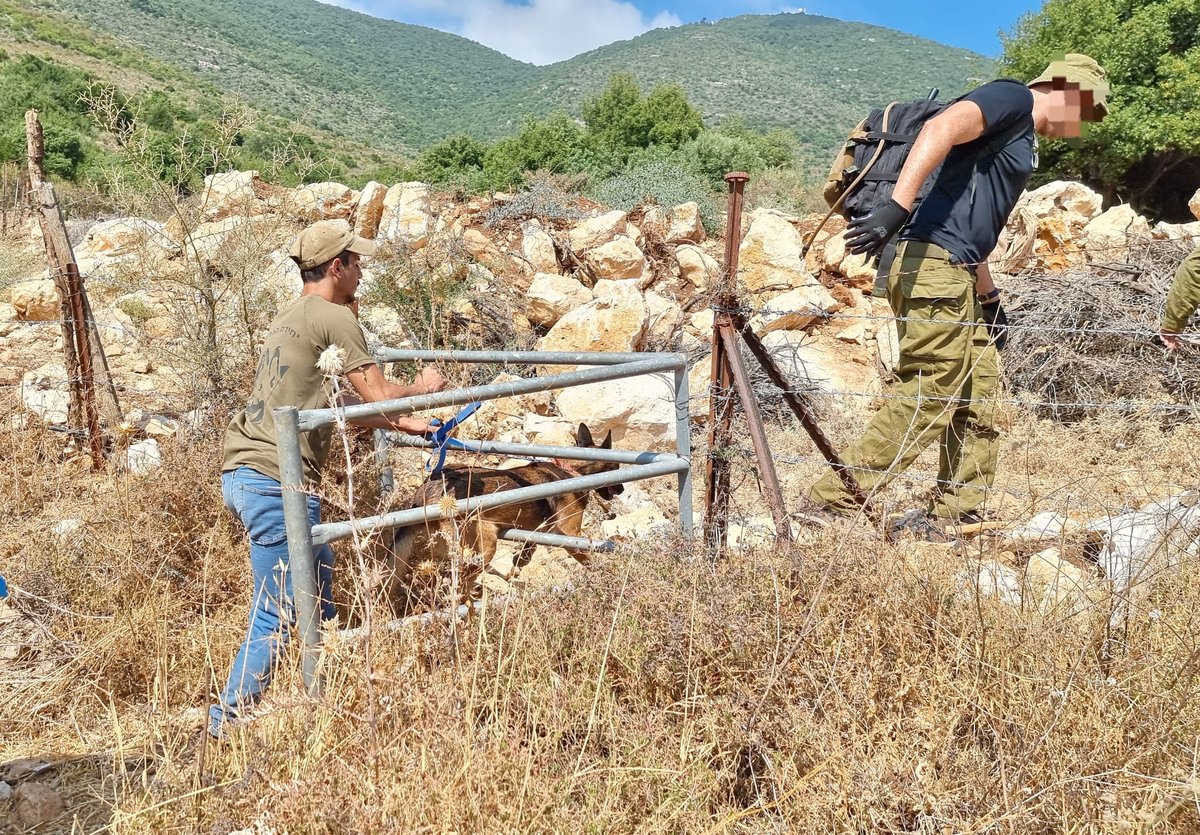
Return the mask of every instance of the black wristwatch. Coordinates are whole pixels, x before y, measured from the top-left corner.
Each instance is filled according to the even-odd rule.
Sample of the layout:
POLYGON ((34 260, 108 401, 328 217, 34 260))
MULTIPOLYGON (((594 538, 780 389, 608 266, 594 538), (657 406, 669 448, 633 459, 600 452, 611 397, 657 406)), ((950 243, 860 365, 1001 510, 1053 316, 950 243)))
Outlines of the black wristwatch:
POLYGON ((1001 292, 998 287, 994 287, 991 291, 985 294, 977 294, 978 301, 982 303, 986 303, 999 298, 1001 292))

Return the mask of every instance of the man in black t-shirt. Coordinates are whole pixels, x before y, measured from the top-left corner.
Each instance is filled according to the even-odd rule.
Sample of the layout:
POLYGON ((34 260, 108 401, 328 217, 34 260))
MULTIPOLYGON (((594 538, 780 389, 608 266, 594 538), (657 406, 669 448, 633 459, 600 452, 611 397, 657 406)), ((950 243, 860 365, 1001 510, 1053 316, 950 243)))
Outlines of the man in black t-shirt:
MULTIPOLYGON (((1027 86, 1010 80, 992 81, 957 100, 923 126, 899 176, 891 202, 850 223, 846 241, 851 252, 877 254, 897 232, 900 241, 888 275, 888 299, 897 318, 900 352, 893 395, 873 418, 862 439, 842 456, 865 494, 872 494, 909 466, 929 443, 940 437, 939 482, 926 512, 906 516, 901 527, 929 539, 944 540, 945 522, 974 521, 994 478, 998 443, 992 414, 999 369, 997 347, 1003 343, 1004 317, 986 260, 1036 165, 1036 134, 1049 138, 1078 138, 1082 122, 1097 121, 1106 114, 1109 89, 1104 70, 1088 56, 1068 53, 1027 86), (937 171, 932 187, 915 212, 911 209, 924 182, 937 171)), ((811 488, 811 499, 828 509, 846 514, 857 508, 836 474, 830 473, 811 488)))

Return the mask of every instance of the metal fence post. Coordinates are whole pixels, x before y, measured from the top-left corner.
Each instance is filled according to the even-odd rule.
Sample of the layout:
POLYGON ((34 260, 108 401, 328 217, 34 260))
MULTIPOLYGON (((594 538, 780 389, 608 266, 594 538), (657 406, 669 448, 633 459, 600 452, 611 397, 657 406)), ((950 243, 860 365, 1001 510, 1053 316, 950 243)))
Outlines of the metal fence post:
POLYGON ((322 686, 317 669, 320 639, 319 598, 311 527, 309 521, 306 495, 303 484, 303 464, 300 451, 299 412, 295 407, 281 407, 273 410, 277 439, 277 451, 280 470, 292 594, 297 616, 297 628, 302 644, 302 670, 305 686, 312 695, 319 695, 322 686))
POLYGON ((394 491, 394 468, 389 464, 390 436, 388 430, 382 429, 374 429, 373 434, 376 464, 379 468, 380 499, 386 499, 394 491))
MULTIPOLYGON (((690 398, 687 363, 685 362, 674 371, 676 434, 677 452, 679 456, 690 463, 691 459, 690 424, 690 398)), ((691 538, 693 533, 692 482, 691 467, 678 473, 679 518, 681 529, 685 537, 691 538)))

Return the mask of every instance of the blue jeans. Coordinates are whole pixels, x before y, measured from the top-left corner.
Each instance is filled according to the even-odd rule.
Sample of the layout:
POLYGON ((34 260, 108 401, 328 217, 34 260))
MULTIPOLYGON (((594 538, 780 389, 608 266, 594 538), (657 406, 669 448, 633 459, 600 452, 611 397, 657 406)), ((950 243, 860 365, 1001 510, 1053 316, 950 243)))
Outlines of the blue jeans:
MULTIPOLYGON (((281 483, 246 466, 222 473, 222 491, 225 504, 241 522, 249 535, 253 590, 248 632, 235 659, 218 703, 210 708, 210 733, 219 736, 223 723, 237 718, 239 710, 251 705, 262 695, 296 618, 288 558, 281 483)), ((324 545, 315 553, 322 620, 332 619, 335 615, 331 592, 334 556, 331 547, 324 545)), ((307 498, 309 522, 314 525, 320 522, 320 499, 310 494, 307 498)))

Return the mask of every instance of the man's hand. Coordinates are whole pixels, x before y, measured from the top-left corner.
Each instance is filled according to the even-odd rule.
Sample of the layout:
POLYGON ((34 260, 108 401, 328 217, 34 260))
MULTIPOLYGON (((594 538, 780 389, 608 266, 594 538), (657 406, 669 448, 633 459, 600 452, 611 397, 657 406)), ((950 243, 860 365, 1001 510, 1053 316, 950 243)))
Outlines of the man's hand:
POLYGON ((1159 335, 1159 340, 1169 353, 1176 353, 1179 349, 1179 341, 1178 334, 1162 331, 1159 335))
POLYGON ((879 207, 864 217, 857 218, 848 225, 846 235, 847 249, 854 254, 877 255, 888 241, 903 227, 909 216, 910 211, 894 200, 889 200, 887 204, 879 207))
POLYGON ((1003 350, 1007 341, 1007 331, 1008 319, 997 297, 997 299, 981 304, 983 318, 987 325, 989 335, 998 350, 1003 350))
POLYGON ((418 436, 430 436, 437 428, 429 419, 405 417, 395 417, 397 418, 388 419, 389 427, 408 434, 418 436))
POLYGON ((438 392, 447 388, 449 382, 434 366, 424 366, 414 379, 412 387, 422 394, 429 394, 438 392))

